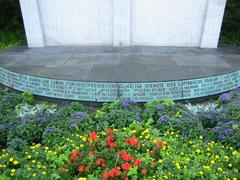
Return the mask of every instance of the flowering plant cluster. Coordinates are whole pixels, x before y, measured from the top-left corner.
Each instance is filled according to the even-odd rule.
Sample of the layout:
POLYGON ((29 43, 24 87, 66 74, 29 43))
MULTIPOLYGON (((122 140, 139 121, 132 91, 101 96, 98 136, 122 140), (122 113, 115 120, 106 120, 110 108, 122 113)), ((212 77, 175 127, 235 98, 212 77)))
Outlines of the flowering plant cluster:
POLYGON ((48 104, 39 110, 33 113, 31 107, 41 107, 34 104, 32 96, 28 94, 19 95, 0 90, 0 179, 77 179, 81 180, 110 179, 225 179, 237 180, 240 175, 239 171, 240 157, 239 149, 240 145, 240 88, 232 92, 221 95, 218 100, 211 104, 191 105, 186 105, 167 99, 147 103, 141 106, 129 99, 125 101, 117 101, 113 103, 106 103, 100 108, 93 112, 89 113, 86 108, 77 102, 63 105, 52 105, 48 104), (55 110, 49 112, 49 108, 55 110))
MULTIPOLYGON (((100 178, 104 180, 118 178, 122 179, 139 178, 143 179, 147 177, 152 172, 151 168, 154 168, 156 166, 156 162, 160 155, 161 149, 167 145, 166 142, 159 140, 149 141, 145 139, 137 137, 140 133, 135 130, 130 131, 126 128, 123 128, 121 132, 117 129, 108 129, 99 133, 93 131, 87 136, 77 136, 81 139, 79 141, 85 142, 84 144, 80 144, 78 148, 73 151, 69 156, 69 158, 64 167, 60 168, 60 170, 64 175, 64 173, 68 174, 72 177, 77 176, 83 176, 85 177, 91 174, 96 178, 100 178), (147 149, 145 146, 146 143, 147 149)), ((147 129, 141 132, 142 135, 149 134, 149 130, 147 129)))

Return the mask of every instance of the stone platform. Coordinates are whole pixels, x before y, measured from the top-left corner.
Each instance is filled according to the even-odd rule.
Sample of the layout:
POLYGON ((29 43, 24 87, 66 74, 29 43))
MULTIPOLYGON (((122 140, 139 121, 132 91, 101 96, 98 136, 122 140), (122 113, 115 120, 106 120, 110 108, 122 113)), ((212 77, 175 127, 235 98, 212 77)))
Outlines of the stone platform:
POLYGON ((8 49, 0 54, 0 83, 17 90, 31 92, 37 95, 55 98, 99 102, 110 102, 119 99, 132 99, 137 102, 153 101, 164 98, 181 99, 187 99, 203 97, 220 93, 230 90, 240 86, 240 48, 227 46, 216 49, 183 48, 165 47, 124 47, 120 48, 108 47, 60 47, 30 48, 23 46, 17 46, 8 49))

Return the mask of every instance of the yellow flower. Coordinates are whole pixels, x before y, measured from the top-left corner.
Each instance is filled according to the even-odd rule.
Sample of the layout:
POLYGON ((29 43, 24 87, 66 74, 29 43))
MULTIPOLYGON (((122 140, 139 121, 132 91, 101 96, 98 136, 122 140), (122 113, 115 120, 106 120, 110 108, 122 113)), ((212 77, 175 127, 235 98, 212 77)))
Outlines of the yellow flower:
POLYGON ((114 132, 118 132, 118 129, 113 129, 114 132))
POLYGON ((83 148, 85 146, 82 144, 80 144, 80 147, 83 148))
POLYGON ((9 162, 11 162, 15 159, 11 158, 10 157, 9 162))
POLYGON ((165 179, 168 179, 168 176, 166 175, 162 177, 165 179))
POLYGON ((49 150, 49 147, 45 147, 45 150, 49 150))
POLYGON ((235 149, 232 153, 233 156, 234 154, 234 157, 237 153, 237 151, 235 149))
POLYGON ((30 159, 33 157, 30 155, 28 155, 27 158, 30 159))
POLYGON ((181 169, 181 167, 179 163, 175 163, 177 169, 181 169))
POLYGON ((37 161, 35 160, 30 161, 33 163, 34 163, 37 161))
POLYGON ((20 163, 16 160, 12 163, 15 165, 19 164, 20 163))
POLYGON ((203 139, 203 136, 201 135, 200 134, 199 139, 203 139))
POLYGON ((41 173, 44 175, 48 174, 44 171, 41 173))
POLYGON ((201 175, 205 174, 201 171, 197 174, 201 175))
POLYGON ((82 140, 84 142, 86 142, 87 138, 86 140, 86 137, 83 137, 82 140))
POLYGON ((16 174, 12 173, 9 175, 13 176, 16 174))
POLYGON ((207 148, 207 151, 211 151, 211 149, 209 148, 207 148))
POLYGON ((218 171, 222 172, 223 170, 223 169, 219 167, 218 170, 218 171))
POLYGON ((11 169, 11 173, 15 173, 17 171, 15 169, 11 169))
POLYGON ((224 159, 229 159, 229 157, 228 156, 224 156, 224 159))
POLYGON ((212 168, 209 166, 205 166, 204 164, 203 168, 207 170, 210 170, 212 168))
POLYGON ((232 164, 230 163, 227 165, 230 167, 232 167, 232 164))
POLYGON ((215 155, 215 158, 218 159, 220 158, 219 155, 215 155))
POLYGON ((88 179, 84 177, 80 177, 80 178, 77 179, 79 180, 86 180, 88 179))
POLYGON ((197 150, 194 152, 199 153, 202 151, 200 149, 195 149, 197 150))
POLYGON ((159 159, 158 161, 159 163, 163 163, 163 159, 159 159))
POLYGON ((234 177, 233 180, 237 180, 238 179, 234 177))
POLYGON ((215 161, 213 160, 209 161, 212 163, 210 164, 215 164, 215 161))
POLYGON ((32 176, 35 177, 36 175, 36 173, 33 173, 32 176))
POLYGON ((146 138, 144 139, 149 139, 151 137, 148 135, 144 137, 146 138))
POLYGON ((127 128, 125 127, 123 128, 124 132, 127 128))

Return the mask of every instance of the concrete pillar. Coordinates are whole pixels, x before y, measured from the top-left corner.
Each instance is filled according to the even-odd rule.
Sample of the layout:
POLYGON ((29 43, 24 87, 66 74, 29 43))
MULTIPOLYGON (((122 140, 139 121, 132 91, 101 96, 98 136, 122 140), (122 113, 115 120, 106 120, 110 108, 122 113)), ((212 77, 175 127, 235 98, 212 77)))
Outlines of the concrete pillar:
POLYGON ((226 0, 208 0, 208 3, 206 11, 205 20, 200 45, 201 48, 217 48, 219 38, 221 30, 222 23, 223 19, 224 11, 226 4, 226 0))
POLYGON ((20 4, 23 18, 25 29, 28 45, 30 47, 42 47, 45 45, 44 40, 44 36, 41 19, 39 7, 38 2, 38 0, 20 0, 20 4))

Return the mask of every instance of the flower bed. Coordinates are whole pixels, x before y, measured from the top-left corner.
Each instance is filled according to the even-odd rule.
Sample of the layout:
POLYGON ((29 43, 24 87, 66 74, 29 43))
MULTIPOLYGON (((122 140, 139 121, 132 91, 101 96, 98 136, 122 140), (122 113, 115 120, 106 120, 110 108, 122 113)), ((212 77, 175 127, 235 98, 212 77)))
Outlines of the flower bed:
POLYGON ((1 149, 0 158, 0 179, 7 179, 82 179, 168 179, 237 179, 240 175, 240 155, 239 151, 240 127, 239 104, 240 96, 239 89, 232 92, 221 95, 218 100, 207 104, 196 105, 176 103, 167 99, 161 101, 150 103, 140 106, 129 100, 123 102, 107 103, 95 112, 88 112, 87 108, 78 103, 74 103, 66 105, 57 105, 46 103, 35 104, 31 94, 26 93, 19 95, 0 90, 0 104, 1 108, 0 119, 1 149))

